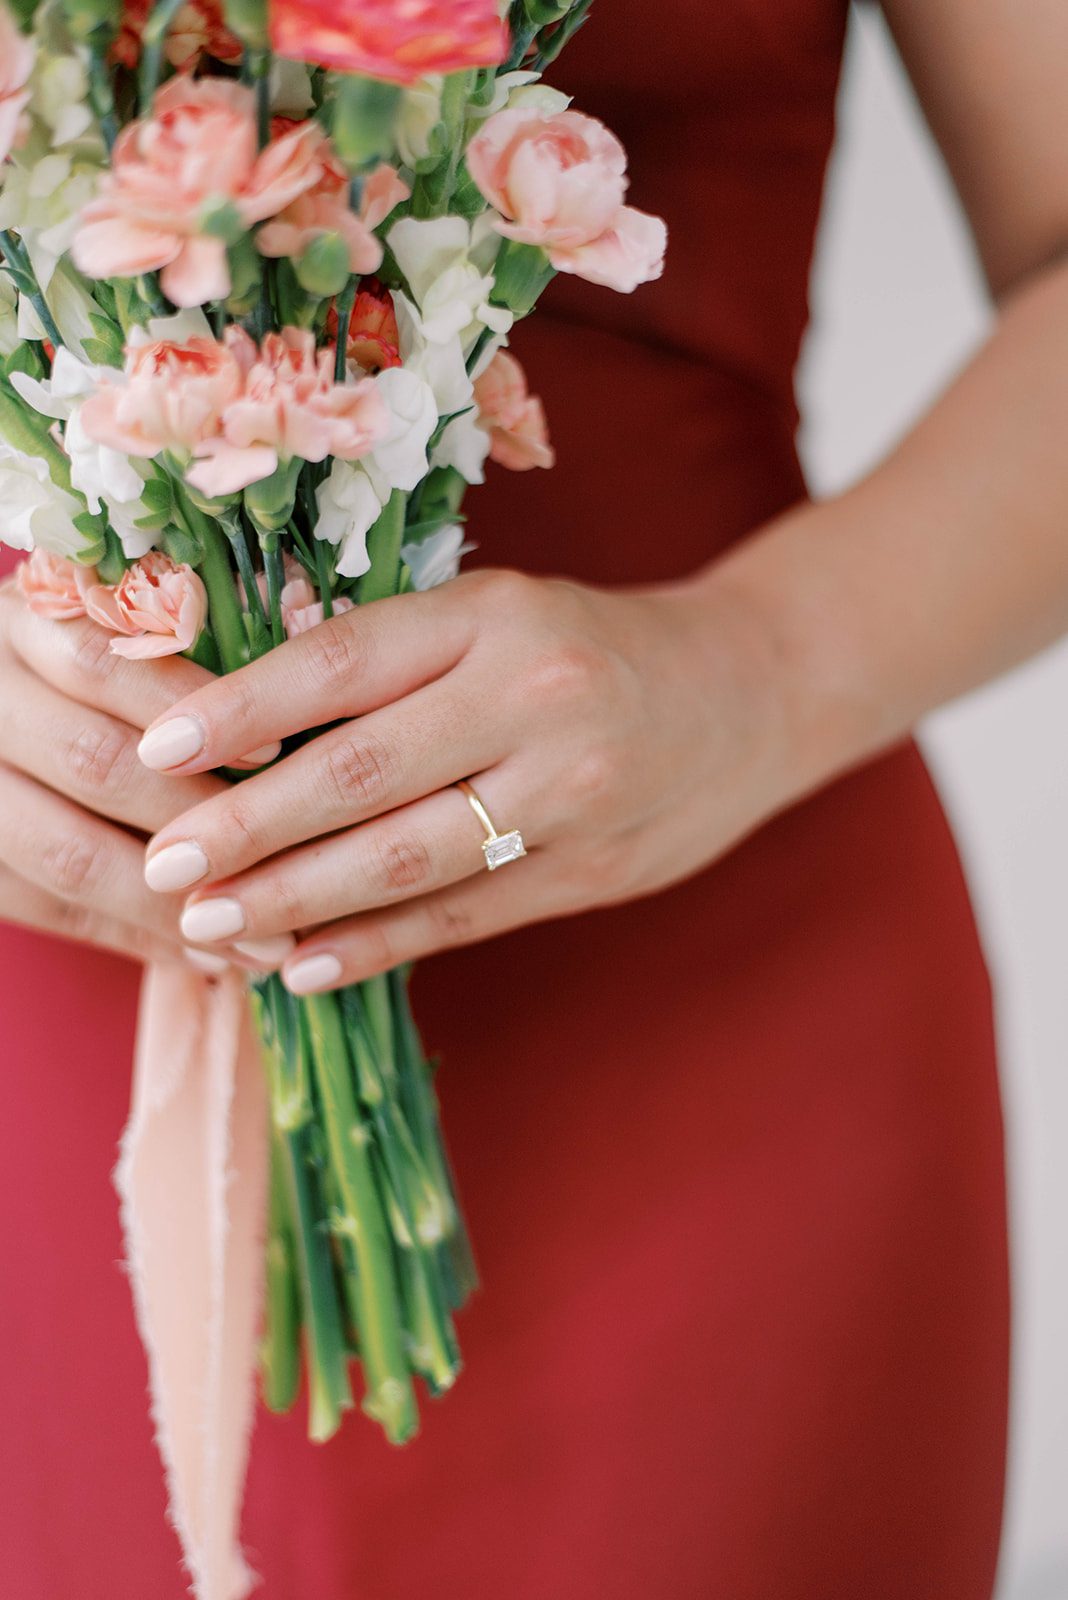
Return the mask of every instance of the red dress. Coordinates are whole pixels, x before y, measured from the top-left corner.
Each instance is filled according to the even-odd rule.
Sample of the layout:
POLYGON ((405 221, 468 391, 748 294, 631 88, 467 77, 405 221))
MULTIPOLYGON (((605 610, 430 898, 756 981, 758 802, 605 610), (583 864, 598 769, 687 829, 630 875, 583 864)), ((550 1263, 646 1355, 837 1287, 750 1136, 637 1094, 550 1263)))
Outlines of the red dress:
MULTIPOLYGON (((1002 1141, 988 983, 953 842, 920 756, 909 743, 792 810, 701 876, 652 900, 531 929, 424 965, 416 992, 427 1041, 443 1055, 446 1120, 485 1282, 460 1324, 468 1368, 454 1393, 426 1410, 422 1437, 395 1453, 358 1416, 325 1448, 305 1442, 302 1418, 261 1418, 254 1444, 245 1539, 269 1600, 989 1600, 998 1541, 1006 1412, 1007 1303, 1002 1141)), ((832 123, 846 0, 600 0, 563 63, 557 77, 622 136, 632 156, 634 203, 665 213, 673 230, 666 278, 629 299, 564 280, 514 344, 546 403, 561 458, 555 472, 496 478, 472 499, 484 559, 609 582, 683 575, 801 495, 791 374, 805 320, 806 277, 832 123)), ((151 1435, 110 1176, 126 1107, 137 974, 128 964, 0 929, 3 1064, 0 1373, 0 1572, 11 1600, 178 1600, 184 1592, 151 1435)))

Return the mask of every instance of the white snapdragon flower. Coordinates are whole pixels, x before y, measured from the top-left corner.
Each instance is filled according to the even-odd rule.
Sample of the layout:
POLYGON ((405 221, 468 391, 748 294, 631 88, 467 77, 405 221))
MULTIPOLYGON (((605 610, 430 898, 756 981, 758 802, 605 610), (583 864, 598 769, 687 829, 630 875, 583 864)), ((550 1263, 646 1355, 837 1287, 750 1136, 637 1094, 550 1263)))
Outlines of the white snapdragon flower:
POLYGON ((428 472, 428 443, 438 424, 438 407, 428 383, 416 372, 402 367, 385 369, 373 380, 390 413, 390 428, 372 452, 357 463, 334 460, 330 474, 317 491, 319 514, 314 534, 340 548, 337 570, 345 576, 359 576, 369 568, 366 537, 394 490, 411 492, 428 472))
MULTIPOLYGON (((60 263, 51 276, 45 299, 65 345, 81 358, 85 342, 98 336, 91 322, 92 315, 100 315, 100 308, 83 284, 66 263, 60 263)), ((25 294, 19 298, 18 323, 20 338, 24 340, 40 340, 48 337, 30 300, 25 294)), ((31 262, 40 283, 41 279, 37 271, 38 259, 34 244, 24 236, 24 241, 29 247, 31 262)))
POLYGON ((3 517, 0 521, 0 542, 19 550, 44 549, 57 556, 76 557, 86 545, 86 538, 75 525, 74 519, 85 507, 70 494, 53 483, 45 461, 16 450, 0 437, 0 504, 3 508, 3 517))
POLYGON ((154 532, 135 527, 135 520, 145 514, 141 496, 149 470, 147 465, 88 437, 81 423, 81 403, 98 389, 106 371, 78 361, 68 350, 62 348, 56 351, 51 377, 43 382, 17 372, 11 375, 12 385, 26 402, 42 415, 65 422, 64 446, 70 462, 71 484, 84 495, 89 508, 95 514, 106 508, 112 526, 122 542, 126 556, 135 560, 153 546, 154 532))
POLYGON ((472 345, 484 326, 505 334, 514 321, 512 312, 489 302, 494 283, 492 269, 493 253, 500 239, 490 249, 481 229, 477 236, 463 217, 449 216, 429 219, 404 218, 391 228, 387 241, 420 309, 424 337, 432 343, 445 343, 459 335, 466 349, 472 345))
POLYGON ((426 158, 430 151, 430 134, 441 119, 441 98, 444 78, 439 74, 431 74, 403 91, 394 130, 397 146, 402 162, 410 169, 414 169, 418 162, 426 158))
POLYGON ((433 451, 431 461, 433 467, 454 467, 469 484, 481 484, 484 480, 484 466, 492 442, 488 431, 477 424, 477 409, 473 408, 456 417, 447 425, 433 451))
POLYGON ((273 57, 270 65, 269 82, 270 107, 273 114, 296 120, 302 120, 313 111, 315 103, 311 88, 311 80, 308 67, 300 62, 273 57))
POLYGON ((465 542, 462 526, 448 523, 421 541, 402 544, 401 555, 411 571, 414 589, 422 591, 435 587, 454 578, 458 573, 462 556, 475 546, 465 542))

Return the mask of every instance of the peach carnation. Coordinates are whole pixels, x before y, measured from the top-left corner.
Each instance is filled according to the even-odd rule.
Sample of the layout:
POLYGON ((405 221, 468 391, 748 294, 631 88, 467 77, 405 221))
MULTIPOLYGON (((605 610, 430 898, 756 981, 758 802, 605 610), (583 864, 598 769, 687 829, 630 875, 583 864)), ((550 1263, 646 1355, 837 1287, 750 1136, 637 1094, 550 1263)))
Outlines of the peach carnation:
POLYGON ((507 351, 501 349, 474 384, 474 392, 479 411, 478 422, 491 436, 490 457, 499 464, 512 470, 527 470, 535 467, 550 468, 555 464, 555 455, 549 440, 546 418, 541 400, 529 394, 526 378, 519 361, 507 351))
POLYGON ((183 455, 221 430, 224 411, 243 391, 245 376, 255 358, 255 345, 242 330, 231 325, 221 342, 199 335, 180 343, 153 337, 143 329, 133 329, 127 349, 124 377, 108 380, 81 406, 80 421, 85 433, 96 442, 135 457, 150 458, 167 449, 183 455))
POLYGON ((296 457, 317 463, 330 455, 352 461, 369 453, 388 431, 391 416, 371 378, 343 384, 334 382, 334 352, 330 347, 317 351, 311 331, 289 327, 266 336, 259 351, 239 329, 226 330, 241 342, 246 373, 243 393, 225 408, 220 437, 206 439, 194 449, 199 461, 187 474, 188 483, 210 497, 234 493, 271 475, 282 461, 296 457))
POLYGON ((625 151, 617 138, 597 120, 573 111, 548 112, 532 106, 506 109, 488 118, 467 149, 467 164, 475 185, 499 214, 496 229, 507 238, 545 249, 554 268, 627 293, 662 274, 667 230, 662 220, 623 205, 627 184, 625 151))
POLYGON ((409 85, 430 73, 446 73, 502 63, 508 53, 509 37, 495 0, 270 0, 268 9, 271 46, 277 54, 300 61, 409 85))
POLYGON ((81 212, 72 248, 75 264, 91 278, 132 277, 160 269, 162 288, 175 305, 188 308, 226 297, 231 292, 225 240, 202 232, 207 209, 229 202, 246 228, 278 214, 321 181, 329 150, 328 137, 314 120, 297 124, 257 151, 254 96, 250 88, 225 78, 192 79, 181 73, 157 92, 150 117, 128 124, 115 143, 110 170, 104 174, 98 194, 81 212))
POLYGON ((162 552, 151 551, 130 567, 117 587, 96 584, 86 591, 86 614, 118 636, 111 641, 111 652, 130 659, 154 658, 184 652, 194 645, 206 621, 208 609, 207 593, 199 576, 190 566, 177 564, 162 552))
POLYGON ((95 570, 39 548, 17 566, 16 577, 19 588, 31 610, 40 616, 56 620, 70 620, 86 615, 85 593, 96 581, 95 570))
MULTIPOLYGON (((180 7, 167 33, 164 50, 167 61, 179 71, 192 71, 204 56, 229 63, 240 62, 243 51, 242 43, 226 26, 220 0, 187 0, 180 7)), ((143 34, 151 9, 151 0, 126 0, 118 33, 111 50, 112 60, 131 70, 136 69, 140 58, 143 34)))

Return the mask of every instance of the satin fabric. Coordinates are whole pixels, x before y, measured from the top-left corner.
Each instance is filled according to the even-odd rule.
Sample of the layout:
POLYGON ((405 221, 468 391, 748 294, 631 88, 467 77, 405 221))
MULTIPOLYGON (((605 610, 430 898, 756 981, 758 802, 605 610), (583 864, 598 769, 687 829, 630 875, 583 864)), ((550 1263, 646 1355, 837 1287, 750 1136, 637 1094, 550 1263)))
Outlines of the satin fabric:
MULTIPOLYGON (((953 840, 916 748, 907 743, 795 808, 694 880, 647 901, 532 929, 423 964, 415 990, 427 1042, 441 1054, 446 1125, 479 1254, 485 1287, 460 1322, 467 1369, 452 1395, 426 1407, 421 1438, 394 1452, 358 1417, 325 1448, 305 1442, 302 1417, 258 1420, 244 1536, 266 1600, 704 1600, 987 1600, 993 1583, 1002 1496, 1007 1380, 1008 1312, 1002 1137, 988 980, 953 840)), ((513 344, 548 410, 560 459, 555 472, 494 477, 471 501, 480 560, 611 583, 675 577, 693 569, 805 492, 793 445, 792 368, 805 323, 805 284, 833 118, 845 7, 839 0, 673 0, 654 14, 639 0, 602 0, 555 75, 582 108, 603 116, 631 149, 634 203, 666 213, 673 235, 663 282, 626 299, 563 280, 513 344)), ((18 931, 0 930, 4 1113, 1 1119, 0 1536, 5 1591, 24 1600, 178 1600, 183 1590, 145 1403, 145 1371, 123 1273, 111 1171, 128 1103, 136 972, 126 964, 18 931)))

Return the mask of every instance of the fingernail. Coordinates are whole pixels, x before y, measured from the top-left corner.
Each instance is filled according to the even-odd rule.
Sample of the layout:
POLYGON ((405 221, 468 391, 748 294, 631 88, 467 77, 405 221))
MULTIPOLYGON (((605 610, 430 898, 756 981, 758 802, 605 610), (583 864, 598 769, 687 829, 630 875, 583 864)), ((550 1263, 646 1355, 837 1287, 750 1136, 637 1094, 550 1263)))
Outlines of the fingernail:
POLYGON ((308 994, 336 987, 342 977, 342 967, 340 960, 332 954, 318 954, 299 960, 286 969, 282 979, 286 987, 296 995, 308 994))
POLYGON ((144 867, 144 879, 150 889, 160 892, 169 892, 185 888, 197 882, 207 874, 209 865, 205 852, 195 840, 181 840, 158 851, 146 860, 144 867))
POLYGON ((229 970, 231 965, 225 958, 209 952, 190 948, 185 950, 185 958, 195 968, 206 975, 213 976, 220 976, 229 970))
POLYGON ((214 897, 188 906, 183 910, 180 920, 180 927, 184 938, 195 943, 212 943, 222 939, 228 939, 241 932, 246 924, 245 914, 238 900, 228 897, 214 897))
POLYGON ((295 939, 290 933, 265 939, 235 942, 234 949, 252 960, 274 968, 280 967, 295 945, 295 939))
POLYGON ((281 741, 275 741, 243 756, 235 765, 242 767, 262 767, 277 758, 281 751, 281 741))
POLYGON ((178 716, 167 721, 145 733, 138 746, 138 755, 144 764, 154 770, 166 770, 190 760, 204 748, 205 730, 198 718, 191 716, 178 716))

